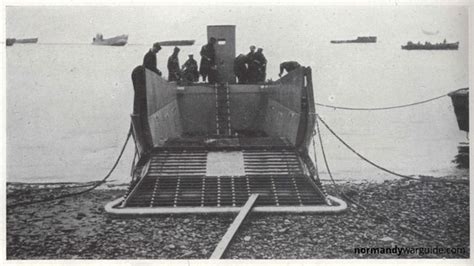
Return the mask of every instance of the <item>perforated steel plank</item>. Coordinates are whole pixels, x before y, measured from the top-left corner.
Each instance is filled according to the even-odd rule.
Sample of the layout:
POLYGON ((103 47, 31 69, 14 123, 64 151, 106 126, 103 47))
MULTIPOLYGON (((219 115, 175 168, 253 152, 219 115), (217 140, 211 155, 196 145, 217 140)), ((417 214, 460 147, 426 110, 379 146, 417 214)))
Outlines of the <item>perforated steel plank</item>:
POLYGON ((303 174, 298 157, 295 151, 289 150, 245 150, 243 153, 244 157, 245 171, 247 175, 299 175, 303 174))
POLYGON ((238 207, 243 205, 251 193, 258 193, 260 196, 257 202, 257 206, 309 206, 326 204, 325 197, 321 194, 322 190, 321 184, 317 184, 321 189, 316 188, 310 182, 309 177, 304 175, 299 158, 294 150, 280 149, 282 150, 245 150, 241 152, 243 156, 245 175, 206 176, 207 157, 208 152, 204 150, 184 151, 161 151, 152 155, 148 173, 128 197, 125 202, 125 207, 238 207))
POLYGON ((264 175, 255 175, 253 176, 224 177, 188 176, 184 177, 178 176, 161 176, 159 177, 147 176, 140 185, 136 192, 127 202, 126 207, 189 207, 198 206, 202 207, 209 206, 215 207, 234 206, 242 206, 252 193, 257 193, 261 196, 257 202, 257 206, 290 206, 294 205, 301 206, 325 204, 324 196, 311 186, 304 175, 282 176, 264 175))

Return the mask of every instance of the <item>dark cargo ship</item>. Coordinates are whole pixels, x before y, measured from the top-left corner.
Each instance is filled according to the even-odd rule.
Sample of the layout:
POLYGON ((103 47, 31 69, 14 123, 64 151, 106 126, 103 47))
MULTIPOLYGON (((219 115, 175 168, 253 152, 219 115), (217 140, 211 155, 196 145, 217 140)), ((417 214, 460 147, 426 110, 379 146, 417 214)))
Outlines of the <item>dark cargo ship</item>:
POLYGON ((454 91, 448 94, 451 98, 458 124, 460 130, 464 131, 469 132, 469 88, 465 88, 454 91))
POLYGON ((376 43, 377 37, 375 36, 364 36, 362 37, 357 37, 356 39, 352 40, 331 40, 331 43, 337 44, 344 43, 376 43))
POLYGON ((136 67, 131 74, 135 92, 134 111, 132 115, 132 125, 138 160, 134 167, 130 188, 126 195, 106 205, 106 212, 117 215, 144 215, 166 213, 199 213, 238 212, 252 193, 259 193, 253 212, 312 212, 327 213, 344 211, 347 207, 345 202, 327 194, 319 179, 316 168, 310 157, 308 149, 312 140, 315 124, 315 112, 311 68, 301 67, 289 73, 275 82, 259 84, 237 84, 233 69, 235 54, 235 26, 207 26, 207 38, 213 37, 219 41, 215 44, 218 79, 217 84, 197 83, 183 86, 175 82, 169 82, 142 66, 136 67))
POLYGON ((431 44, 430 42, 420 43, 421 42, 415 43, 408 41, 406 45, 402 45, 401 48, 407 50, 457 50, 459 46, 459 42, 451 43, 447 43, 445 39, 442 43, 431 44))

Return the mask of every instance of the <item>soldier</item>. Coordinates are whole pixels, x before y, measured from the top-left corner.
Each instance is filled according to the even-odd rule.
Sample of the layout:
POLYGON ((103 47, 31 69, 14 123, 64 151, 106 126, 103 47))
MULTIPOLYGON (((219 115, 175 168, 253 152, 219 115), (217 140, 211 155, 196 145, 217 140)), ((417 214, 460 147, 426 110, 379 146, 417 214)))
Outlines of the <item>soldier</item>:
POLYGON ((234 61, 234 72, 238 79, 238 83, 240 84, 244 84, 247 83, 247 75, 246 56, 243 54, 239 54, 234 61))
POLYGON ((189 57, 187 61, 183 64, 182 68, 183 78, 186 82, 196 82, 199 80, 199 76, 198 67, 196 60, 193 59, 193 54, 189 54, 188 57, 189 57))
POLYGON ((173 53, 168 59, 167 67, 169 72, 168 81, 178 81, 180 78, 180 67, 178 55, 180 50, 178 47, 175 47, 173 53))
POLYGON ((161 71, 158 69, 157 68, 157 62, 156 55, 161 49, 161 45, 160 47, 159 43, 154 43, 152 47, 146 54, 144 57, 143 62, 143 66, 148 69, 154 72, 160 76, 162 75, 161 71))
POLYGON ((256 47, 253 45, 251 45, 250 48, 250 52, 246 55, 247 63, 247 82, 250 83, 255 83, 257 82, 258 66, 256 62, 255 61, 255 51, 256 47))
POLYGON ((209 83, 213 83, 215 82, 216 74, 215 51, 214 44, 216 43, 216 39, 212 37, 209 40, 208 44, 204 45, 201 50, 200 53, 201 57, 200 68, 200 73, 202 76, 204 82, 206 82, 206 78, 208 77, 209 79, 209 83))
POLYGON ((265 57, 262 52, 263 52, 263 49, 262 48, 258 48, 257 52, 255 53, 254 60, 256 63, 258 68, 257 69, 257 82, 264 82, 266 78, 266 67, 267 61, 265 57))
POLYGON ((287 72, 288 73, 300 67, 300 64, 298 62, 294 61, 288 61, 280 64, 280 70, 279 77, 281 77, 285 69, 287 72))

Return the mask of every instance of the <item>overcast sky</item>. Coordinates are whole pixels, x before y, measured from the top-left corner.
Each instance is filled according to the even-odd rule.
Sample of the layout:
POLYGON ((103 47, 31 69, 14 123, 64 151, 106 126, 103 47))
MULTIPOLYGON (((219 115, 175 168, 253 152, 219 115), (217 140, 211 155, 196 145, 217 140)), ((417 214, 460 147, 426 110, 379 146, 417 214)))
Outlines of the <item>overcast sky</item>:
POLYGON ((237 39, 243 47, 248 47, 247 42, 266 43, 281 42, 302 43, 311 38, 334 39, 351 37, 361 35, 377 35, 385 39, 379 34, 386 34, 388 38, 403 42, 409 39, 414 39, 422 34, 421 30, 434 31, 439 30, 443 37, 467 42, 467 30, 468 16, 467 8, 443 6, 433 7, 409 6, 386 6, 382 7, 370 6, 348 7, 340 6, 334 7, 314 6, 310 7, 292 6, 261 6, 257 7, 237 6, 208 7, 204 6, 192 7, 178 6, 174 7, 142 6, 135 7, 117 6, 90 6, 70 7, 65 6, 53 7, 44 6, 30 7, 26 6, 18 7, 8 6, 6 10, 6 37, 39 37, 41 42, 60 42, 89 43, 97 32, 103 33, 105 37, 120 34, 130 34, 129 43, 148 43, 160 40, 175 39, 196 39, 198 43, 205 43, 205 26, 211 24, 228 24, 237 25, 237 39))

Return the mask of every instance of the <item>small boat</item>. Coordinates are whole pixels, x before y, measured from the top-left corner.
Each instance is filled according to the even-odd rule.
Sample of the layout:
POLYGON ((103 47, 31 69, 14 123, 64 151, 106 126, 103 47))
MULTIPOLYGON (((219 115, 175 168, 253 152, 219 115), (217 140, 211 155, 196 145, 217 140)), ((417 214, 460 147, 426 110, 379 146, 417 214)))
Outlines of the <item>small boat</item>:
POLYGON ((127 44, 128 40, 128 35, 121 35, 110 38, 104 39, 102 34, 98 33, 93 39, 92 45, 97 45, 116 46, 123 46, 127 44))
POLYGON ((361 37, 357 37, 356 39, 352 40, 331 40, 331 43, 335 44, 344 43, 376 43, 377 37, 375 36, 363 36, 361 37))
POLYGON ((6 46, 11 46, 16 43, 25 44, 33 43, 37 43, 38 42, 38 38, 31 38, 21 39, 11 38, 7 38, 6 41, 6 46))
POLYGON ((133 112, 131 117, 132 131, 136 146, 136 157, 129 189, 123 196, 107 204, 104 209, 112 215, 131 216, 169 213, 220 213, 239 212, 251 194, 259 193, 253 212, 336 213, 344 211, 348 206, 344 201, 327 194, 319 178, 316 168, 309 154, 316 119, 310 67, 299 67, 276 81, 254 84, 237 84, 233 67, 235 55, 235 26, 229 25, 207 26, 207 39, 226 40, 216 43, 217 83, 194 83, 185 85, 167 81, 157 74, 141 65, 134 68, 131 76, 135 94, 133 112))
POLYGON ((431 44, 430 42, 420 43, 421 42, 415 43, 408 41, 406 45, 402 45, 401 48, 407 50, 457 50, 459 46, 459 42, 451 43, 446 42, 446 38, 442 43, 431 44))
POLYGON ((31 43, 36 43, 38 42, 38 38, 28 38, 24 39, 17 39, 16 38, 15 43, 20 43, 24 44, 31 43))
POLYGON ((464 88, 452 92, 448 94, 451 98, 458 124, 460 130, 464 131, 469 132, 469 88, 464 88))

